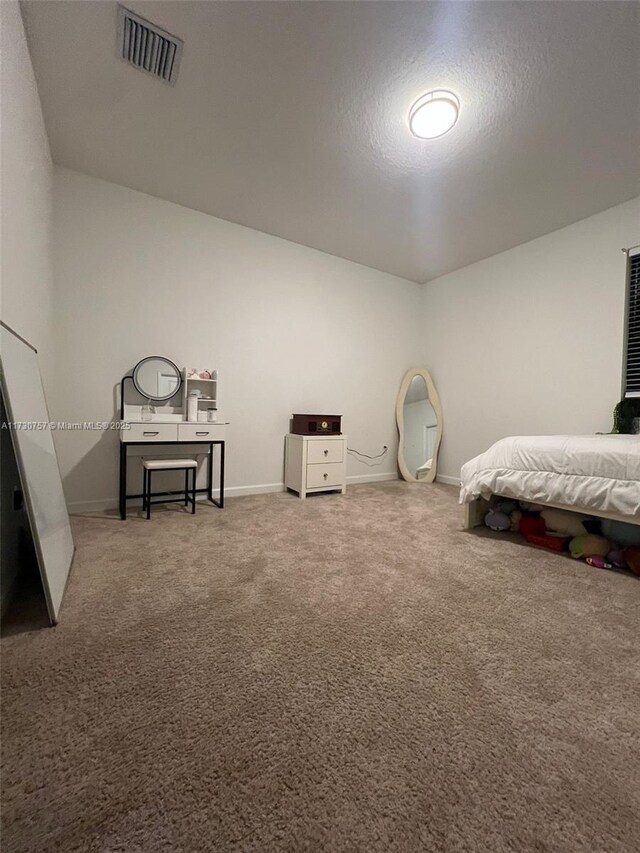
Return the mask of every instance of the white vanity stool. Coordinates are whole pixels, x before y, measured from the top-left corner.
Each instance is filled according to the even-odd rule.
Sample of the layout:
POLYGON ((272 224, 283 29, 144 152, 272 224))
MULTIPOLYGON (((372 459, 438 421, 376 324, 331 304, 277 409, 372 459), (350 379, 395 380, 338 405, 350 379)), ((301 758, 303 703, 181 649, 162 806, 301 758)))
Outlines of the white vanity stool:
POLYGON ((146 518, 150 519, 152 503, 157 504, 161 503, 180 502, 184 501, 185 506, 192 503, 192 515, 196 510, 196 483, 197 463, 196 459, 165 459, 143 459, 143 512, 146 508, 146 518), (169 470, 185 470, 185 478, 184 498, 170 498, 152 501, 151 475, 153 471, 166 471, 169 470), (191 488, 189 488, 189 470, 192 470, 192 479, 191 488))

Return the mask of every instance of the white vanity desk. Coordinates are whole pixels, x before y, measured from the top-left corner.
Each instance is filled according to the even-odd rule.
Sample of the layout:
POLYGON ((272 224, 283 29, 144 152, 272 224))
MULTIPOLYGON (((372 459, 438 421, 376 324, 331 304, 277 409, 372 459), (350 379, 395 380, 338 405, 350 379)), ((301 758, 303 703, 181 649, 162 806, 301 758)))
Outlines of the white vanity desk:
MULTIPOLYGON (((185 422, 178 414, 172 420, 170 415, 165 416, 152 416, 152 420, 148 421, 124 419, 123 427, 120 431, 120 483, 119 506, 121 519, 126 519, 127 499, 142 499, 142 491, 131 494, 126 493, 128 448, 132 446, 145 446, 208 445, 207 466, 207 487, 197 489, 195 493, 206 494, 208 499, 220 508, 224 508, 224 487, 226 423, 185 422), (214 448, 217 444, 220 448, 219 489, 219 497, 216 501, 213 496, 213 462, 214 448)), ((183 493, 178 490, 176 494, 183 493)))
MULTIPOLYGON (((119 508, 121 520, 126 519, 127 500, 142 499, 142 490, 127 494, 127 475, 128 451, 130 447, 153 447, 207 445, 207 487, 196 489, 196 493, 205 494, 210 501, 220 508, 224 508, 224 486, 226 422, 186 421, 186 392, 190 382, 197 384, 209 383, 217 380, 187 380, 185 371, 184 386, 185 394, 183 406, 161 405, 162 411, 150 414, 150 419, 142 419, 143 405, 130 405, 125 402, 125 390, 127 379, 135 383, 134 374, 123 377, 121 385, 121 413, 119 483, 119 508), (216 501, 213 496, 213 459, 215 446, 220 447, 219 484, 219 495, 216 501)), ((178 380, 166 389, 159 387, 155 393, 147 394, 150 399, 171 401, 172 391, 179 393, 182 383, 178 380)), ((136 370, 145 362, 164 362, 174 368, 178 378, 180 373, 170 361, 156 357, 151 357, 138 364, 136 370)), ((153 496, 183 494, 184 490, 156 493, 153 496)), ((213 400, 204 399, 205 404, 215 405, 215 394, 213 400)), ((162 375, 159 379, 166 380, 166 376, 162 375)))

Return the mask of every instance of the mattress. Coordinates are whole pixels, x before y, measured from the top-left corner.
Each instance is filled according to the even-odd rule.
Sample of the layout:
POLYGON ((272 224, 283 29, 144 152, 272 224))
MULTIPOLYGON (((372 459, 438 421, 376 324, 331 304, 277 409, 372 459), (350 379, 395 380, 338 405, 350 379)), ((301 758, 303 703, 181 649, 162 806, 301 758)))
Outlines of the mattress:
POLYGON ((487 498, 493 494, 538 503, 557 504, 587 510, 616 513, 640 521, 640 435, 558 435, 553 436, 515 436, 502 439, 462 467, 460 503, 468 503, 481 496, 487 498))

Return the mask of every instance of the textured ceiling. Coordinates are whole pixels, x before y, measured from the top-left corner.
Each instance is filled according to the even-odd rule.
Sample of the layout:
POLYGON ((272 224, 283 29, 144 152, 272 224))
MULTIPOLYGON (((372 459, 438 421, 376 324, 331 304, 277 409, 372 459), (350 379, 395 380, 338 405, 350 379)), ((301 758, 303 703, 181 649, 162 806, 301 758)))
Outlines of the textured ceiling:
POLYGON ((60 164, 202 211, 420 282, 552 231, 640 193, 640 125, 639 4, 632 2, 284 2, 129 2, 124 5, 182 38, 186 42, 177 84, 172 88, 126 65, 115 56, 116 3, 81 0, 74 2, 27 2, 22 5, 54 160, 60 164), (455 90, 462 104, 459 121, 451 133, 437 140, 416 140, 407 130, 407 112, 414 99, 434 87, 455 90))

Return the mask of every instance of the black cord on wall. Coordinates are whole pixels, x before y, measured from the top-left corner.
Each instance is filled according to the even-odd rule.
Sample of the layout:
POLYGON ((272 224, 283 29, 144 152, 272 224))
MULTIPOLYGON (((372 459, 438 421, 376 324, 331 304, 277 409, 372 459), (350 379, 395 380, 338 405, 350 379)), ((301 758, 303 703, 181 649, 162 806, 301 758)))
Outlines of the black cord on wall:
POLYGON ((376 455, 369 455, 361 452, 353 448, 347 448, 347 452, 352 454, 358 457, 363 457, 358 460, 372 467, 369 462, 365 462, 365 460, 370 460, 374 462, 374 464, 381 464, 374 460, 380 460, 385 457, 388 452, 388 447, 385 445, 382 452, 376 455))

